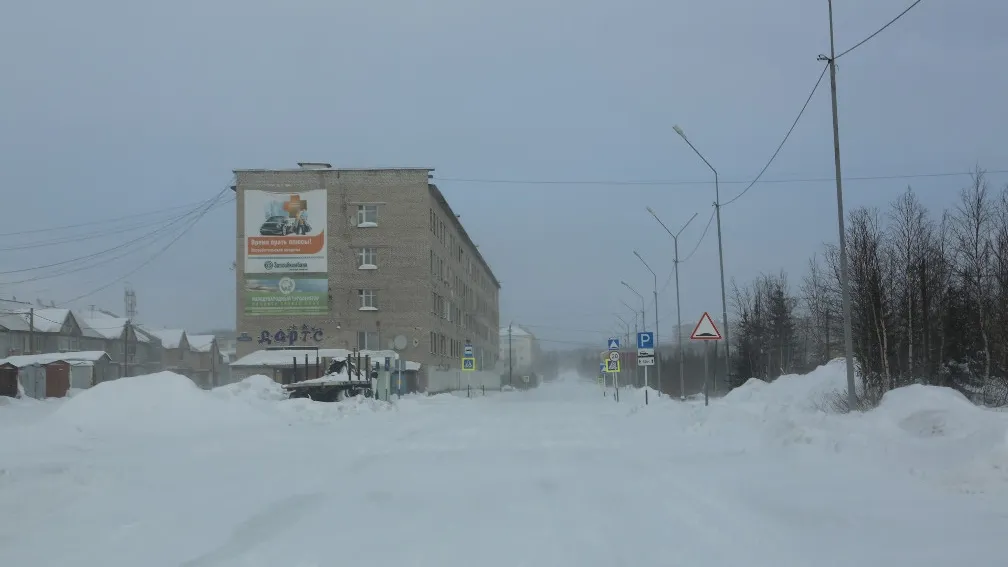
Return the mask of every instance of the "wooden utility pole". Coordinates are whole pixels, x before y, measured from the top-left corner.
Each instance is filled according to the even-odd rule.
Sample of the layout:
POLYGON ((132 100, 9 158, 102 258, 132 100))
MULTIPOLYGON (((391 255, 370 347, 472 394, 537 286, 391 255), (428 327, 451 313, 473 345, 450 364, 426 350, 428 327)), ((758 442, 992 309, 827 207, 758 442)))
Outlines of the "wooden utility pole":
POLYGON ((35 344, 34 308, 33 307, 29 309, 29 350, 28 354, 34 354, 35 344))

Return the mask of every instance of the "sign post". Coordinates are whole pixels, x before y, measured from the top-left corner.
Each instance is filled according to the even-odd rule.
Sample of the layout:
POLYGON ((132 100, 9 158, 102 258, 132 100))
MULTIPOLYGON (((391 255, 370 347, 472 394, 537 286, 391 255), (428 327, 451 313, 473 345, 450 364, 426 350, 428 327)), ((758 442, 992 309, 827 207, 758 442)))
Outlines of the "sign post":
POLYGON ((612 375, 613 382, 615 393, 614 397, 615 401, 619 401, 619 387, 618 376, 621 370, 620 347, 620 339, 617 337, 608 338, 607 345, 607 354, 605 354, 605 362, 606 366, 605 371, 612 375))
MULTIPOLYGON (((700 319, 691 335, 691 340, 698 340, 708 342, 722 340, 722 336, 710 316, 706 311, 700 319)), ((705 368, 704 379, 704 392, 705 406, 709 405, 708 382, 709 384, 709 367, 708 362, 710 349, 705 344, 704 351, 704 364, 705 368)), ((685 400, 684 389, 684 384, 681 380, 681 400, 685 400)))

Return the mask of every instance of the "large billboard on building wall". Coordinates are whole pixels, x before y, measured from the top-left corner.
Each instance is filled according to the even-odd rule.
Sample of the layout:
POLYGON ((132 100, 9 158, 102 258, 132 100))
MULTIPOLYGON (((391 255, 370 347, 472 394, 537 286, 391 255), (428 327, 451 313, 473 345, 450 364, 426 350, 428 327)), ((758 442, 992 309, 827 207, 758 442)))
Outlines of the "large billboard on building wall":
POLYGON ((245 315, 315 315, 328 313, 327 214, 326 189, 295 192, 281 192, 246 188, 243 192, 244 201, 245 255, 244 261, 245 281, 245 315))

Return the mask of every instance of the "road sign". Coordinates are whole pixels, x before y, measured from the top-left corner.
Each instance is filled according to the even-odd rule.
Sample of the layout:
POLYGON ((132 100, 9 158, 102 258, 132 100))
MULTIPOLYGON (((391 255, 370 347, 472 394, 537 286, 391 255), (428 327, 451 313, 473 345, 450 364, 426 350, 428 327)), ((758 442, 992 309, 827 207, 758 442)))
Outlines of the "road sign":
POLYGON ((705 312, 697 324, 690 338, 693 340, 721 340, 722 336, 709 314, 710 313, 705 312))
POLYGON ((620 362, 617 358, 616 360, 608 360, 606 364, 606 373, 616 373, 620 372, 620 362))
POLYGON ((608 350, 620 350, 620 338, 608 338, 608 350))
POLYGON ((637 349, 654 349, 654 333, 647 331, 637 333, 637 349))
POLYGON ((471 344, 467 343, 464 346, 464 357, 473 357, 473 347, 471 344))
POLYGON ((612 361, 619 362, 620 358, 620 352, 618 351, 611 351, 608 356, 608 360, 612 361))
POLYGON ((462 357, 462 371, 475 371, 476 367, 475 358, 471 357, 462 357))
POLYGON ((606 371, 606 362, 601 362, 600 365, 600 373, 605 373, 606 371))
POLYGON ((638 352, 637 363, 640 366, 655 366, 655 358, 654 354, 646 355, 642 355, 638 352))

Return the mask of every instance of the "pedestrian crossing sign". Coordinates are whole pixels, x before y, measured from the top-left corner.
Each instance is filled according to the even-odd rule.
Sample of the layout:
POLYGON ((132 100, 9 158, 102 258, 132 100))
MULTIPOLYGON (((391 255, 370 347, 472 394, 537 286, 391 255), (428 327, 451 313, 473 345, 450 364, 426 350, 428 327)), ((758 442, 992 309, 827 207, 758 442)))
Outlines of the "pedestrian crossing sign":
POLYGON ((476 371, 475 357, 462 357, 462 371, 476 371))
POLYGON ((606 373, 616 373, 620 372, 620 360, 618 359, 614 360, 610 359, 611 360, 607 360, 606 367, 606 373))

